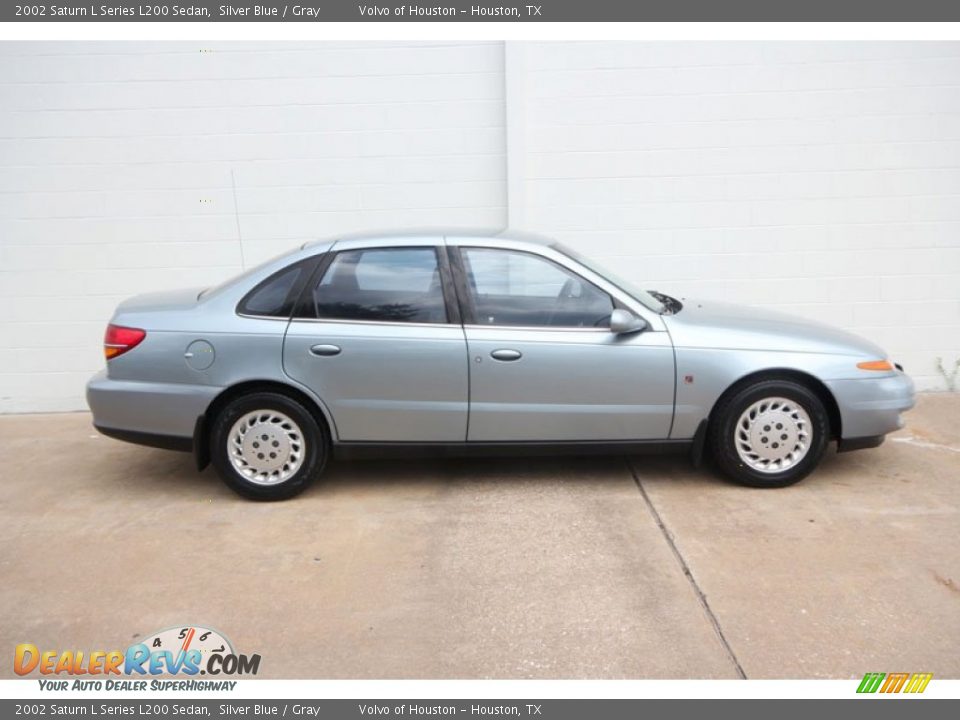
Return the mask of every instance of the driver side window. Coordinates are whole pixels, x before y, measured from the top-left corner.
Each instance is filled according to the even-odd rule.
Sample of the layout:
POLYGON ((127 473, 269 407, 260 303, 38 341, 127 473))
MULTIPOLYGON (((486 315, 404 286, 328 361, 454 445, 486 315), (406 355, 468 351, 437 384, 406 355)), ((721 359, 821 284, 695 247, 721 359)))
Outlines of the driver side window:
POLYGON ((545 258, 525 252, 485 248, 463 248, 461 252, 475 323, 481 325, 583 328, 607 327, 614 305, 610 296, 579 276, 545 258))

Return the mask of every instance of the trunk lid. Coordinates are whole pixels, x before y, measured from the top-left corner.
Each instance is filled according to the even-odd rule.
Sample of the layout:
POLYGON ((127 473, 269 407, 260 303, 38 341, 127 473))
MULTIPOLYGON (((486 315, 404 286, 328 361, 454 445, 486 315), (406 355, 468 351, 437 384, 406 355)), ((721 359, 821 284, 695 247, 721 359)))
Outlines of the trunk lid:
POLYGON ((146 293, 131 297, 121 302, 117 307, 116 313, 133 313, 187 310, 195 306, 198 302, 198 296, 205 289, 201 287, 146 293))

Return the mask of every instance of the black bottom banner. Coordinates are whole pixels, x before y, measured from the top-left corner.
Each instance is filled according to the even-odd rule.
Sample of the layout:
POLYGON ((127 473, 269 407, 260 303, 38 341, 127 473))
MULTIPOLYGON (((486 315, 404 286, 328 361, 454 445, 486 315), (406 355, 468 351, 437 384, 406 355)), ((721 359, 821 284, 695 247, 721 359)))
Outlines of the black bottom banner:
POLYGON ((0 718, 77 716, 177 718, 219 718, 248 717, 358 719, 373 717, 382 718, 536 718, 546 720, 621 720, 682 714, 686 717, 730 716, 745 719, 807 720, 811 717, 869 718, 873 720, 908 717, 912 720, 958 717, 959 701, 915 698, 873 698, 842 700, 772 700, 768 699, 680 700, 659 699, 439 700, 190 700, 171 700, 61 699, 45 701, 0 700, 0 718))

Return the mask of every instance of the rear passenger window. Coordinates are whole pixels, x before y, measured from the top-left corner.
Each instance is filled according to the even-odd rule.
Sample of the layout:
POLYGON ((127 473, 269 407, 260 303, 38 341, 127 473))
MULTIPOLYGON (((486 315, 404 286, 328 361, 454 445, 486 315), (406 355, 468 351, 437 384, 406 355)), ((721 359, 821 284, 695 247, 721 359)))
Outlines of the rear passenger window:
POLYGON ((395 322, 447 323, 447 316, 435 248, 380 248, 339 252, 313 291, 313 303, 316 317, 322 319, 357 320, 395 322))
POLYGON ((289 317, 292 312, 294 300, 293 290, 304 267, 303 263, 299 263, 274 274, 262 282, 241 301, 238 310, 241 314, 271 317, 289 317))

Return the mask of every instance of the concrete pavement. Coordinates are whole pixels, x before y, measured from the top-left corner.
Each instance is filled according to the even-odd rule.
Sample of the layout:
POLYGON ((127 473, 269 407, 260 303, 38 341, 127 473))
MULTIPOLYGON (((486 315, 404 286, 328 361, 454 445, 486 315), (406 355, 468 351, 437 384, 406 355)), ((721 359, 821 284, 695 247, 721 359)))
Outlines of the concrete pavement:
POLYGON ((12 677, 13 646, 26 641, 48 649, 113 649, 170 625, 204 624, 221 630, 241 652, 262 654, 261 678, 726 678, 861 677, 865 671, 932 671, 937 678, 960 675, 960 395, 926 395, 908 417, 908 427, 877 450, 829 456, 818 472, 794 488, 762 492, 732 485, 678 457, 363 462, 333 464, 327 477, 294 501, 263 505, 239 499, 209 470, 197 475, 188 455, 123 444, 95 434, 86 413, 0 417, 0 453, 5 460, 0 495, 0 568, 0 646, 7 654, 0 676, 12 677))

